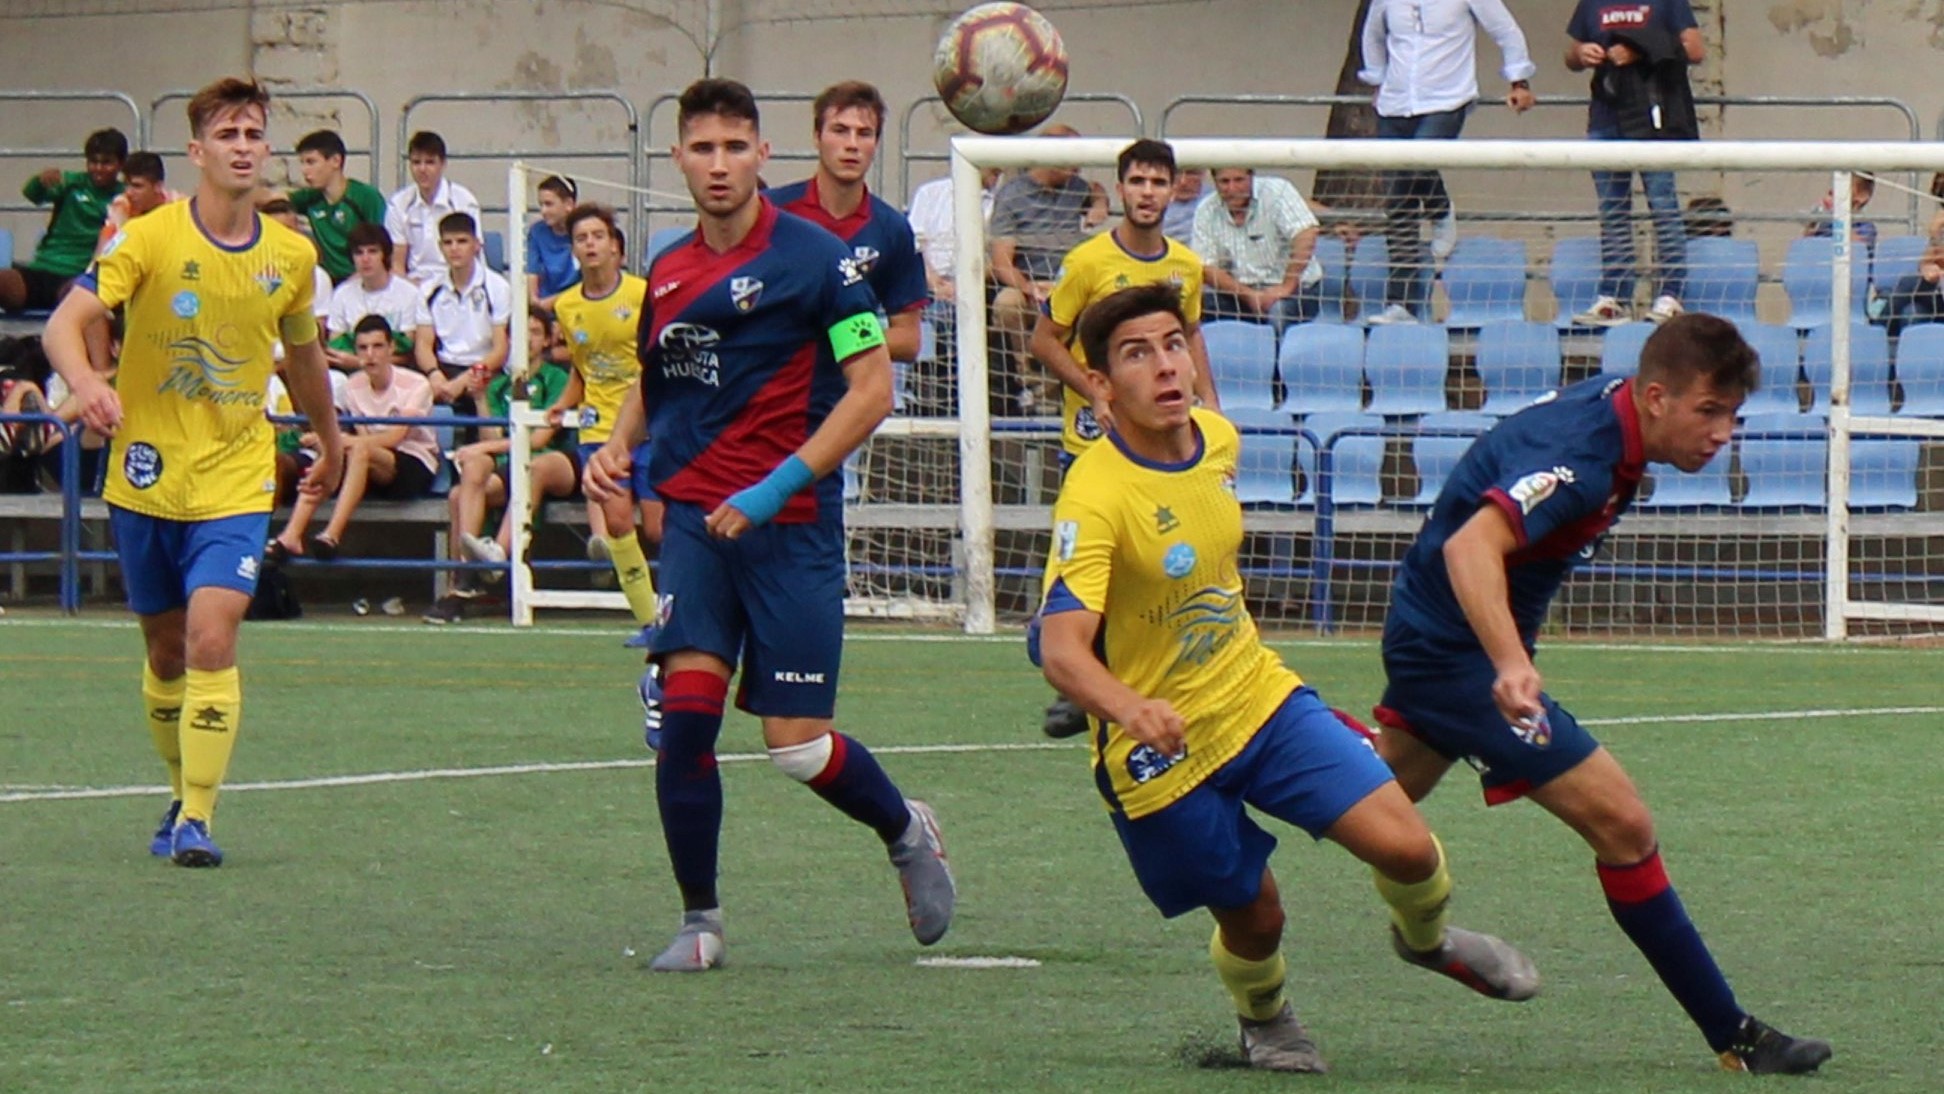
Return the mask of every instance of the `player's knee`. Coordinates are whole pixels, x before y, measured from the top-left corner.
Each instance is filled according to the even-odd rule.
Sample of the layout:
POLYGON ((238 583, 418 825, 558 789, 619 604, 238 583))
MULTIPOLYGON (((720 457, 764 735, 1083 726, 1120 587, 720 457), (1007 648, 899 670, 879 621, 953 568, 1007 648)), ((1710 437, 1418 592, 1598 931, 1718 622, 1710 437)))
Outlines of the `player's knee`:
POLYGON ((831 763, 835 747, 835 735, 826 731, 811 741, 789 746, 768 748, 768 755, 777 769, 795 781, 808 784, 824 773, 831 763))
POLYGON ((234 631, 222 626, 190 626, 184 644, 185 666, 205 670, 217 670, 235 665, 236 636, 234 631))
POLYGON ((148 642, 147 659, 150 670, 159 680, 174 680, 182 677, 187 667, 186 648, 183 634, 179 630, 173 634, 154 636, 148 642))

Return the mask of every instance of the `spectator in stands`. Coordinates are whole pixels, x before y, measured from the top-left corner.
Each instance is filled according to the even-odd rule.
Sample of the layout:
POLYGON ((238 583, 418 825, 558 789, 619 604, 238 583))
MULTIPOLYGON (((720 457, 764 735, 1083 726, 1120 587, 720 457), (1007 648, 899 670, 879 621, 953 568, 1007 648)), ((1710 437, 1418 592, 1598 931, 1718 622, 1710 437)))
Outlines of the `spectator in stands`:
POLYGON ((1181 167, 1177 176, 1173 196, 1164 213, 1162 226, 1164 237, 1186 244, 1192 244, 1195 215, 1204 198, 1203 169, 1196 167, 1181 167))
POLYGON ((1944 210, 1938 210, 1929 222, 1927 246, 1920 258, 1917 273, 1900 278, 1886 292, 1882 318, 1892 337, 1897 336, 1909 325, 1944 321, 1944 210))
MULTIPOLYGON (((276 220, 294 231, 303 232, 303 221, 292 205, 287 195, 272 190, 264 189, 258 191, 254 198, 259 213, 276 220)), ((320 262, 313 267, 313 312, 321 329, 326 327, 333 290, 330 278, 320 262)), ((333 395, 333 404, 341 409, 344 386, 349 381, 346 372, 333 369, 329 374, 333 395)), ((284 357, 283 343, 279 340, 272 345, 273 359, 280 367, 284 357)))
MULTIPOLYGON (((511 445, 507 428, 483 427, 480 440, 462 447, 453 454, 455 481, 448 495, 449 526, 448 531, 449 557, 458 562, 464 558, 463 545, 467 536, 478 536, 483 529, 488 508, 506 504, 509 479, 507 469, 511 445)), ((535 310, 529 313, 527 335, 528 372, 524 384, 524 398, 533 410, 553 407, 568 386, 569 372, 547 358, 552 342, 552 318, 547 312, 535 310)), ((421 618, 429 624, 449 624, 463 620, 466 603, 480 595, 480 586, 470 571, 456 571, 450 591, 435 602, 421 618)), ((534 455, 557 454, 571 458, 575 450, 573 432, 563 428, 541 428, 529 435, 534 455)), ((488 416, 510 420, 514 379, 504 372, 494 378, 485 391, 488 416)))
POLYGON ((109 243, 127 222, 173 201, 182 200, 188 196, 169 189, 164 185, 165 170, 162 158, 153 152, 139 151, 128 156, 122 167, 124 190, 111 201, 97 240, 97 254, 109 243))
POLYGON ((111 201, 123 191, 118 176, 128 155, 128 141, 119 130, 108 128, 91 133, 84 143, 85 171, 65 172, 50 166, 27 180, 20 193, 35 205, 53 206, 48 226, 30 261, 0 269, 0 312, 52 310, 71 281, 89 266, 111 201))
POLYGON ((388 214, 384 194, 368 184, 345 175, 346 148, 338 133, 323 129, 306 135, 297 145, 300 169, 306 187, 291 191, 288 197, 293 209, 304 218, 320 255, 320 262, 335 284, 347 279, 353 271, 348 239, 350 231, 360 224, 384 225, 388 214))
MULTIPOLYGON (((927 280, 934 302, 949 305, 955 295, 954 270, 956 255, 956 238, 953 214, 954 200, 951 176, 947 175, 923 183, 912 194, 907 215, 919 250, 925 259, 927 280)), ((981 171, 981 211, 989 223, 994 203, 994 189, 1002 172, 997 168, 986 168, 981 171)))
POLYGON ((577 202, 577 189, 573 181, 551 174, 538 185, 539 219, 527 227, 525 273, 530 306, 551 312, 558 294, 580 282, 580 272, 565 221, 577 202))
POLYGON ((395 336, 395 364, 412 365, 418 329, 430 322, 422 289, 393 272, 394 247, 386 227, 361 223, 349 233, 348 242, 354 265, 354 276, 337 286, 330 296, 326 321, 326 356, 334 367, 355 372, 361 367, 353 343, 354 331, 361 320, 370 315, 384 316, 395 336))
MULTIPOLYGON (((1569 23, 1566 67, 1575 72, 1592 70, 1587 139, 1699 139, 1687 69, 1705 58, 1705 44, 1688 0, 1647 0, 1619 5, 1600 0, 1579 0, 1569 23)), ((1635 257, 1631 219, 1633 171, 1594 171, 1593 175, 1601 224, 1602 277, 1596 301, 1572 320, 1582 326, 1611 326, 1631 320, 1635 257)), ((1686 277, 1686 245, 1678 196, 1672 171, 1639 172, 1655 228, 1660 284, 1646 319, 1659 324, 1681 313, 1686 277)))
MULTIPOLYGON (((439 454, 436 436, 428 424, 354 424, 345 444, 345 467, 335 506, 325 530, 305 542, 304 533, 323 499, 300 493, 285 529, 266 546, 266 559, 275 562, 306 553, 323 562, 336 558, 343 534, 368 490, 376 488, 376 496, 403 501, 424 497, 436 477, 439 454)), ((434 408, 430 381, 415 371, 393 365, 393 332, 383 316, 370 315, 359 322, 353 334, 361 371, 350 379, 344 396, 345 408, 353 417, 396 418, 427 418, 434 408)), ((315 437, 305 436, 305 448, 311 448, 315 437)))
MULTIPOLYGON (((0 494, 31 493, 37 491, 36 470, 41 454, 58 446, 65 437, 59 428, 49 423, 21 422, 0 422, 0 494)), ((42 414, 50 412, 50 402, 37 378, 24 361, 0 360, 0 414, 42 414)), ((10 358, 15 352, 10 342, 8 349, 10 358)))
POLYGON ((1715 195, 1697 195, 1688 201, 1684 218, 1685 235, 1689 238, 1729 238, 1733 236, 1734 224, 1732 212, 1723 198, 1715 195))
MULTIPOLYGON (((1002 183, 995 193, 989 223, 990 267, 999 287, 991 302, 992 320, 1000 339, 1003 365, 992 372, 992 394, 994 414, 1031 413, 1038 406, 1037 371, 1026 358, 1028 337, 1053 287, 1063 256, 1086 237, 1096 204, 1104 208, 1104 198, 1096 201, 1096 189, 1080 176, 1078 167, 1036 167, 1002 183)), ((1071 126, 1054 125, 1042 130, 1042 136, 1064 138, 1080 136, 1071 126)))
MULTIPOLYGON (((1376 87, 1377 137, 1393 139, 1456 139, 1479 94, 1476 72, 1476 32, 1481 27, 1494 38, 1501 55, 1501 75, 1510 84, 1505 103, 1520 114, 1535 105, 1529 82, 1535 71, 1522 30, 1499 0, 1374 0, 1363 28, 1361 81, 1376 87)), ((1390 171, 1386 212, 1390 270, 1386 288, 1386 307, 1371 322, 1413 322, 1427 317, 1429 282, 1423 234, 1425 222, 1437 224, 1430 247, 1432 257, 1442 262, 1456 245, 1457 227, 1450 196, 1438 171, 1390 171)))
MULTIPOLYGON (((1852 172, 1850 189, 1851 233, 1853 240, 1873 253, 1878 234, 1877 226, 1871 221, 1855 219, 1873 198, 1876 186, 1876 176, 1860 172, 1852 172)), ((1827 191, 1810 211, 1810 219, 1806 222, 1802 233, 1804 237, 1829 237, 1833 231, 1835 199, 1832 191, 1827 191)))
POLYGON ((448 266, 440 280, 422 288, 430 323, 417 328, 415 356, 418 369, 431 378, 436 401, 451 404, 456 414, 467 416, 476 413, 476 396, 483 391, 492 374, 501 371, 508 357, 512 291, 508 281, 479 260, 480 244, 475 221, 469 213, 451 213, 440 222, 439 246, 448 266))
POLYGON ((1205 263, 1204 319, 1228 318, 1270 323, 1279 335, 1289 323, 1313 320, 1320 307, 1321 264, 1313 257, 1320 224, 1296 187, 1285 179, 1259 176, 1250 168, 1218 168, 1213 171, 1216 193, 1197 210, 1192 248, 1205 263))
POLYGON ((441 279, 446 266, 439 248, 439 225, 445 216, 462 211, 480 222, 481 208, 477 197, 467 188, 446 178, 447 150, 443 138, 435 132, 421 130, 411 136, 408 146, 408 168, 413 182, 394 193, 387 203, 385 226, 395 245, 393 272, 422 287, 441 279))

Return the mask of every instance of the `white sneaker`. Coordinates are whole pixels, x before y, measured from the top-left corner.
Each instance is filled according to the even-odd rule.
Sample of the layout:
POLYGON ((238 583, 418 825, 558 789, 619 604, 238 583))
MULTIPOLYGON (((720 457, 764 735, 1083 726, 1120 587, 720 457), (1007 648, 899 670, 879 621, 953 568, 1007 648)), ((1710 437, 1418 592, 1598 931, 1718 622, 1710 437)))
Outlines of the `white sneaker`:
POLYGON ((1573 324, 1581 326, 1606 327, 1616 326, 1631 320, 1630 311, 1615 298, 1610 296, 1599 296, 1589 308, 1573 316, 1573 324))
POLYGON ((1404 306, 1399 304, 1390 304, 1380 313, 1369 318, 1369 322, 1374 325, 1408 324, 1417 322, 1417 317, 1404 306))
POLYGON ((1682 303, 1671 295, 1663 294, 1656 298, 1647 316, 1649 321, 1657 324, 1665 322, 1682 314, 1684 310, 1682 303))
MULTIPOLYGON (((507 559, 506 553, 496 540, 473 534, 461 534, 461 551, 471 561, 484 563, 503 564, 507 559)), ((484 580, 496 583, 504 578, 505 570, 494 570, 480 575, 484 580)))
POLYGON ((1448 212, 1434 227, 1430 243, 1430 250, 1435 259, 1442 263, 1452 254, 1458 242, 1459 233, 1455 212, 1448 212))

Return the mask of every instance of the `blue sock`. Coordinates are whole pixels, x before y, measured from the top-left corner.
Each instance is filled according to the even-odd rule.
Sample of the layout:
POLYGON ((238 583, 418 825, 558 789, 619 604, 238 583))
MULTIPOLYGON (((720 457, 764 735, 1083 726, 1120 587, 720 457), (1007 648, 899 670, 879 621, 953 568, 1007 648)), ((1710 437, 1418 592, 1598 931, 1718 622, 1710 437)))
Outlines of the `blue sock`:
POLYGON ((719 837, 723 811, 723 793, 714 750, 722 725, 726 681, 704 672, 689 671, 672 674, 663 686, 663 721, 656 767, 656 795, 665 841, 686 912, 719 907, 716 889, 719 837))
POLYGON ((1645 860, 1628 866, 1596 865, 1611 914, 1703 1034, 1712 1050, 1727 1051, 1745 1016, 1732 991, 1682 905, 1667 876, 1658 849, 1645 860))
POLYGON ((910 822, 910 815, 901 793, 868 750, 863 745, 843 734, 832 731, 830 735, 832 746, 831 756, 823 771, 807 783, 819 796, 853 819, 872 828, 888 844, 902 836, 910 822))

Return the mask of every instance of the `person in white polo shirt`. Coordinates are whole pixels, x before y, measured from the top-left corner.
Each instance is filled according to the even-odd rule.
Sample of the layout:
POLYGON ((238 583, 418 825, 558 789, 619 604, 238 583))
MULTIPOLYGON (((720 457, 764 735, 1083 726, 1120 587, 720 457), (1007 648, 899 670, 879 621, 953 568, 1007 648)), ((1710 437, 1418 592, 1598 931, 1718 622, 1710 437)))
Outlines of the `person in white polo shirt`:
POLYGON ((479 258, 480 242, 472 215, 452 212, 439 223, 439 247, 447 265, 440 278, 424 288, 429 325, 419 327, 415 345, 416 366, 430 377, 436 401, 451 404, 455 413, 466 417, 476 413, 475 397, 508 360, 512 290, 506 278, 487 268, 479 258))
POLYGON ((328 300, 326 356, 334 367, 351 372, 361 368, 353 344, 353 332, 362 319, 370 315, 384 316, 395 336, 394 364, 412 364, 417 330, 430 322, 421 288, 392 273, 393 243, 384 227, 361 223, 348 234, 348 243, 353 263, 353 275, 336 287, 328 300))
POLYGON ((1323 269, 1314 256, 1320 223, 1293 183, 1274 177, 1258 177, 1252 169, 1227 167, 1212 171, 1216 192, 1203 198, 1194 221, 1192 249, 1204 260, 1204 315, 1209 318, 1237 319, 1271 324, 1279 338, 1287 324, 1312 320, 1318 313, 1323 269))
POLYGON ((422 287, 441 279, 446 265, 439 248, 439 226, 444 218, 453 213, 468 213, 477 225, 482 212, 477 198, 468 188, 445 178, 447 151, 442 136, 432 131, 418 131, 408 143, 408 164, 413 183, 398 190, 388 199, 385 225, 397 247, 392 270, 422 287))

